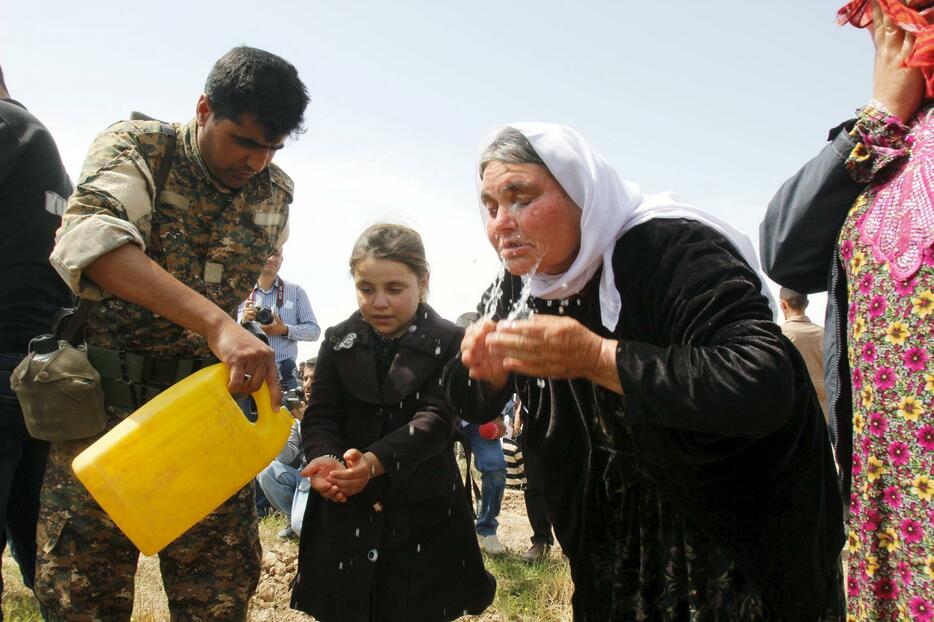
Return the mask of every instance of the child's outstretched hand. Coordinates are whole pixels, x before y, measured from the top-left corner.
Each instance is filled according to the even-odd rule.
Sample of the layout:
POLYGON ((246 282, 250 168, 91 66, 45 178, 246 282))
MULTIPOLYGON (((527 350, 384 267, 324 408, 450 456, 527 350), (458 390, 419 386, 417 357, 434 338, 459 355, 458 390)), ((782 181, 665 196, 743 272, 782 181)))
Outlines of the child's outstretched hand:
POLYGON ((371 478, 382 474, 384 470, 378 458, 371 452, 363 453, 359 449, 351 448, 344 453, 343 458, 346 464, 346 469, 340 470, 333 470, 327 477, 328 482, 337 488, 339 492, 345 499, 361 492, 366 486, 371 478))
POLYGON ((342 493, 340 489, 328 480, 328 476, 335 471, 343 470, 343 466, 339 461, 332 457, 328 456, 321 456, 314 459, 301 471, 301 476, 309 478, 311 487, 323 497, 331 501, 342 502, 346 501, 346 496, 342 493))

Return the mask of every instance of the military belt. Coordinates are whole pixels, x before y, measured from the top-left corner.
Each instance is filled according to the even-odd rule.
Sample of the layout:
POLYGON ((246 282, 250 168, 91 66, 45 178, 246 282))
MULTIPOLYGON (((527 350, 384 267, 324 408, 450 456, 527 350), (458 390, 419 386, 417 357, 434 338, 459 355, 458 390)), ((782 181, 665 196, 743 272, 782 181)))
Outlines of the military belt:
POLYGON ((203 368, 218 362, 216 358, 212 357, 189 359, 170 359, 150 357, 92 346, 88 346, 88 360, 101 376, 101 383, 107 406, 131 411, 137 409, 167 388, 191 374, 203 368))

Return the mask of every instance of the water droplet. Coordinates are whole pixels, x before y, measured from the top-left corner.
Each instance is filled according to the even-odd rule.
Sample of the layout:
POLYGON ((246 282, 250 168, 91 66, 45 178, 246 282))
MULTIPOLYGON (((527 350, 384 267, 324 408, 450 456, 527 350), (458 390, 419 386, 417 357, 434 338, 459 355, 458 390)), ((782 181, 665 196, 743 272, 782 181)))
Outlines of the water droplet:
POLYGON ((420 554, 421 548, 420 542, 417 546, 416 552, 420 554))
POLYGON ((436 346, 435 351, 435 355, 439 355, 441 354, 441 350, 440 346, 436 346))
POLYGON ((360 528, 356 528, 355 533, 355 537, 360 537, 360 528))
POLYGON ((564 307, 562 306, 560 306, 558 312, 559 310, 559 314, 563 314, 564 312, 564 307))
POLYGON ((453 510, 454 509, 450 508, 448 510, 448 515, 449 517, 452 516, 453 512, 453 510))
POLYGON ((400 470, 401 470, 401 463, 397 461, 396 467, 397 471, 400 470))
POLYGON ((416 400, 418 400, 420 396, 420 393, 418 392, 416 392, 415 397, 416 400))
POLYGON ((546 382, 544 378, 538 378, 537 381, 537 385, 539 388, 543 388, 546 386, 546 382))
POLYGON ((399 408, 402 409, 403 407, 404 402, 402 401, 400 401, 399 408))
POLYGON ((415 432, 414 425, 410 425, 409 428, 409 432, 410 436, 413 436, 415 432))
POLYGON ((428 312, 425 312, 424 315, 424 319, 428 320, 428 312))
POLYGON ((472 382, 470 378, 468 378, 467 383, 468 388, 470 385, 471 387, 472 382))
POLYGON ((549 299, 548 301, 547 299, 546 305, 549 307, 551 307, 553 303, 553 300, 549 299))
POLYGON ((578 306, 581 306, 582 302, 582 301, 579 297, 576 302, 578 306))
POLYGON ((338 568, 339 571, 343 569, 343 562, 340 562, 338 568))

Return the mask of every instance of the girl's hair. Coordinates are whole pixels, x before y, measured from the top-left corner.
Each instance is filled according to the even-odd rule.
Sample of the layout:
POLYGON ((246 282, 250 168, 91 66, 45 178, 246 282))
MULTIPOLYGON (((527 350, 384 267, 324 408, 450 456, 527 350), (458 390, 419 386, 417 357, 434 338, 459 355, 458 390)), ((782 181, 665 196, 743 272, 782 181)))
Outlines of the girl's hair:
POLYGON ((426 276, 430 271, 421 237, 415 230, 402 225, 382 223, 371 226, 364 231, 355 242, 349 264, 352 275, 358 264, 367 258, 396 261, 405 265, 420 279, 426 276))

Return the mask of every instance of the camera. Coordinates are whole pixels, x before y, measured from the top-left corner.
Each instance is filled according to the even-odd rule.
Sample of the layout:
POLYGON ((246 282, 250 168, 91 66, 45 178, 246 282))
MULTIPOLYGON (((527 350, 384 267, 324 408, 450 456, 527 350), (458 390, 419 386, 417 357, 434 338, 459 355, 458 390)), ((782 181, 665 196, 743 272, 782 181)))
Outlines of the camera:
POLYGON ((270 325, 273 321, 273 313, 271 307, 261 306, 256 306, 255 309, 255 315, 256 321, 263 325, 270 325))
POLYGON ((283 392, 282 403, 285 408, 290 411, 301 406, 304 400, 304 394, 300 387, 283 392))

